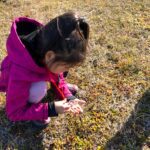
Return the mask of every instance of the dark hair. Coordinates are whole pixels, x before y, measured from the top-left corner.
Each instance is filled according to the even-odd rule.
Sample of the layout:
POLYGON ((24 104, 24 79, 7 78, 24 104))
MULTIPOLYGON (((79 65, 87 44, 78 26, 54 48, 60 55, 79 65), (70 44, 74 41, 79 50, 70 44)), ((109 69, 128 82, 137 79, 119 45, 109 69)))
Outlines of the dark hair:
POLYGON ((36 47, 33 48, 36 49, 36 57, 35 54, 30 54, 38 61, 44 59, 45 55, 48 51, 53 51, 56 55, 55 60, 54 58, 53 62, 60 61, 65 62, 71 65, 75 65, 80 63, 84 61, 85 59, 88 45, 89 33, 89 26, 87 22, 82 18, 76 16, 76 14, 72 12, 68 12, 53 19, 48 23, 44 26, 39 29, 35 32, 35 37, 33 33, 32 36, 36 38, 32 38, 36 46, 36 47))

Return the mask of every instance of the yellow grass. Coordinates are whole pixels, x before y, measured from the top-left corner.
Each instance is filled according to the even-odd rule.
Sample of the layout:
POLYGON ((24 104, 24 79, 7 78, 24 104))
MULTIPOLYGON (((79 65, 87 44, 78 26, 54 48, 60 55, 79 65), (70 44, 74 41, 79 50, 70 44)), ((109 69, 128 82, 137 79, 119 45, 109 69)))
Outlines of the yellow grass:
MULTIPOLYGON (((80 67, 70 71, 70 75, 67 80, 72 83, 78 84, 81 90, 78 96, 87 100, 87 103, 84 114, 78 117, 74 117, 71 115, 60 115, 60 117, 53 119, 49 127, 40 133, 33 134, 28 132, 22 124, 9 126, 9 122, 6 117, 3 109, 0 112, 1 116, 0 123, 0 147, 10 149, 46 149, 93 150, 111 149, 120 150, 142 150, 149 149, 150 144, 149 133, 150 129, 149 125, 150 115, 149 103, 150 73, 150 21, 149 17, 150 11, 150 0, 138 0, 136 1, 130 0, 49 0, 6 0, 6 2, 0 1, 0 63, 6 55, 6 50, 5 45, 7 37, 9 33, 12 20, 16 17, 23 16, 27 16, 35 19, 45 24, 47 22, 58 15, 70 10, 76 11, 87 19, 91 27, 90 34, 90 47, 91 49, 84 64, 80 67), (41 135, 45 135, 43 139, 40 139, 41 135), (6 134, 3 133, 6 129, 6 134)), ((5 95, 0 93, 0 106, 3 108, 5 103, 5 95)))

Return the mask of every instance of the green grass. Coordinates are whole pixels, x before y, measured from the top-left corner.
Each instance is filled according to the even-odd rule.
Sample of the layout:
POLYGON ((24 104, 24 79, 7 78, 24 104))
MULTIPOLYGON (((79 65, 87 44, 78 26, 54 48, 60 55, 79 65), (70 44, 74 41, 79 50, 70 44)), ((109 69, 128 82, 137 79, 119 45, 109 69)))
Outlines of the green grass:
POLYGON ((150 149, 150 111, 149 107, 150 69, 150 22, 149 18, 150 10, 150 4, 149 0, 139 0, 135 1, 129 0, 97 0, 93 1, 87 0, 79 1, 81 0, 62 0, 46 0, 42 1, 38 0, 23 0, 25 1, 18 0, 17 1, 9 0, 5 2, 0 1, 0 63, 6 55, 5 43, 10 30, 11 22, 15 17, 26 16, 39 20, 41 22, 45 23, 54 17, 70 10, 77 11, 87 18, 91 28, 90 37, 90 50, 87 56, 86 62, 81 66, 70 71, 70 75, 67 80, 68 82, 77 84, 81 90, 78 96, 83 99, 88 100, 84 112, 81 116, 75 117, 69 114, 65 115, 61 115, 57 118, 53 118, 48 128, 42 131, 34 131, 29 123, 23 123, 11 124, 6 118, 4 109, 5 101, 5 95, 0 93, 0 149, 17 149, 22 150, 31 149, 35 150, 39 149, 70 150, 100 150, 104 149, 127 150, 146 150, 150 149))

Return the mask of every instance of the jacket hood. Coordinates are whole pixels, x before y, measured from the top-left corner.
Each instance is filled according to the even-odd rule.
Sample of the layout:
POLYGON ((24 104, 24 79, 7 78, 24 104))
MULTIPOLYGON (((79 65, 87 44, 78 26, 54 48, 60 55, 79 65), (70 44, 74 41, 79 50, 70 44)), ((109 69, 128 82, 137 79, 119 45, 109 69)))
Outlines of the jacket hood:
POLYGON ((41 73, 45 73, 47 71, 46 68, 42 67, 40 67, 35 63, 25 46, 22 42, 20 38, 19 39, 19 35, 26 34, 28 34, 36 29, 41 26, 43 26, 42 24, 35 20, 30 18, 24 17, 19 17, 14 20, 12 24, 10 33, 8 37, 6 47, 7 47, 8 55, 11 61, 17 65, 23 68, 29 69, 30 70, 34 72, 41 73))

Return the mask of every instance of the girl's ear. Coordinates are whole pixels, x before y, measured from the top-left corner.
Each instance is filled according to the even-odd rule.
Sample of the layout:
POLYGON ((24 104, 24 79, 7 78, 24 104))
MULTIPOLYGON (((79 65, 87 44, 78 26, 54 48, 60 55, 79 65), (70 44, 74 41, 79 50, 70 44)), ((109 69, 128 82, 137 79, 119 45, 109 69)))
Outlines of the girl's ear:
POLYGON ((55 57, 55 53, 52 51, 48 51, 45 55, 45 63, 48 64, 53 61, 55 57))

